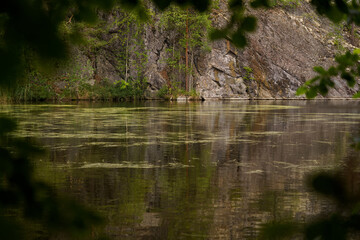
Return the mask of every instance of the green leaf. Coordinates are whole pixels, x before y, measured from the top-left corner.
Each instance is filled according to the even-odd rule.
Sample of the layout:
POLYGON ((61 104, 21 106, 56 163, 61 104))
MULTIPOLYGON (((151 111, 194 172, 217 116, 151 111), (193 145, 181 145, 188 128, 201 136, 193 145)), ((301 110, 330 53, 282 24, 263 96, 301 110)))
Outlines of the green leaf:
POLYGON ((309 86, 320 79, 320 77, 318 76, 315 77, 309 80, 304 83, 305 86, 309 86))
POLYGON ((348 13, 349 9, 348 11, 348 7, 346 3, 347 2, 345 2, 342 0, 335 0, 335 3, 338 9, 339 10, 344 13, 348 13))
POLYGON ((210 39, 213 40, 218 40, 226 37, 227 33, 227 30, 223 29, 223 30, 216 29, 212 31, 211 31, 209 35, 210 39))
POLYGON ((305 233, 305 238, 303 239, 321 239, 328 240, 332 239, 341 240, 346 240, 347 236, 346 227, 344 226, 344 222, 342 218, 336 214, 335 214, 330 217, 325 219, 310 223, 306 228, 305 233))
POLYGON ((12 119, 4 117, 0 117, 0 135, 3 135, 13 131, 17 128, 17 124, 12 119))
POLYGON ((351 97, 354 98, 359 98, 360 96, 360 91, 356 93, 351 97))
POLYGON ((296 95, 299 96, 305 94, 308 90, 308 88, 304 86, 302 86, 298 88, 296 92, 296 95))
MULTIPOLYGON (((192 1, 193 6, 194 4, 195 9, 199 11, 199 12, 203 12, 207 10, 210 4, 210 1, 208 0, 195 0, 197 1, 192 1)), ((182 1, 178 1, 178 3, 184 2, 182 1)))
POLYGON ((325 14, 329 19, 335 23, 338 23, 342 21, 340 20, 343 20, 345 15, 335 7, 331 7, 328 11, 325 12, 325 14))
POLYGON ((136 8, 137 16, 138 16, 140 20, 144 22, 149 20, 150 17, 148 13, 145 8, 144 8, 140 6, 136 8))
POLYGON ((337 69, 333 66, 329 68, 328 71, 328 72, 330 76, 334 76, 338 75, 338 73, 337 69))
POLYGON ((360 211, 360 202, 357 202, 353 208, 351 212, 353 214, 358 214, 360 211))
POLYGON ((18 221, 16 221, 14 217, 8 217, 1 216, 0 219, 0 236, 2 240, 22 239, 25 239, 25 235, 24 226, 18 221))
POLYGON ((250 32, 255 31, 256 27, 256 21, 257 21, 255 17, 251 16, 246 16, 248 17, 245 17, 242 23, 240 28, 245 31, 250 32))
POLYGON ((334 88, 335 84, 329 77, 327 84, 329 87, 334 88))
POLYGON ((261 8, 259 7, 270 8, 271 6, 271 4, 269 0, 257 0, 253 1, 250 3, 252 8, 261 8))
POLYGON ((349 87, 353 87, 354 86, 356 82, 354 78, 350 73, 346 72, 345 72, 341 74, 341 78, 342 78, 347 81, 347 83, 349 87))
POLYGON ((237 29, 239 30, 233 34, 231 39, 234 44, 235 45, 240 48, 242 48, 246 46, 247 42, 246 38, 242 32, 241 33, 241 29, 237 29))
POLYGON ((310 179, 310 183, 313 189, 317 192, 324 195, 325 196, 332 198, 339 201, 340 203, 345 204, 346 202, 346 193, 345 186, 342 181, 341 178, 333 174, 329 173, 322 172, 314 176, 310 179))
POLYGON ((360 55, 360 49, 358 48, 357 48, 353 50, 353 54, 357 54, 360 55))
POLYGON ((241 8, 243 5, 243 1, 241 0, 231 0, 229 3, 229 7, 230 9, 241 8))
MULTIPOLYGON (((160 10, 163 10, 169 6, 171 2, 167 0, 154 0, 154 2, 160 10)), ((124 0, 127 2, 131 2, 131 0, 124 0)))
POLYGON ((310 99, 314 98, 316 97, 318 92, 316 87, 311 87, 306 93, 306 97, 310 99))
POLYGON ((314 71, 322 75, 325 75, 327 73, 325 69, 324 69, 320 66, 315 66, 313 69, 314 71))
POLYGON ((264 239, 291 239, 291 238, 299 229, 299 225, 298 223, 288 222, 280 222, 278 223, 274 223, 266 224, 261 227, 259 239, 261 240, 264 239))
POLYGON ((329 80, 328 79, 324 79, 319 85, 317 88, 317 91, 323 96, 325 96, 328 92, 327 84, 325 83, 329 80))

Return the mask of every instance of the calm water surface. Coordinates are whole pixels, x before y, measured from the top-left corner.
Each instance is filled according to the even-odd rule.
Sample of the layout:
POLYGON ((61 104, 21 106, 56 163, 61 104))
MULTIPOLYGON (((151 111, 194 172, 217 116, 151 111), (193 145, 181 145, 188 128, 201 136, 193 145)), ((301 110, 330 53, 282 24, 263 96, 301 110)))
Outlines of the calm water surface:
POLYGON ((318 169, 330 169, 341 165, 349 150, 350 137, 358 135, 360 128, 360 103, 355 101, 246 101, 238 102, 170 103, 153 102, 112 104, 43 105, 16 105, 0 106, 1 111, 18 119, 20 128, 17 134, 24 137, 35 137, 48 150, 46 156, 36 162, 38 175, 50 182, 61 191, 69 193, 102 213, 107 221, 106 232, 115 239, 255 239, 262 223, 287 218, 294 218, 301 221, 325 210, 329 205, 316 195, 308 192, 304 185, 304 175, 318 169))

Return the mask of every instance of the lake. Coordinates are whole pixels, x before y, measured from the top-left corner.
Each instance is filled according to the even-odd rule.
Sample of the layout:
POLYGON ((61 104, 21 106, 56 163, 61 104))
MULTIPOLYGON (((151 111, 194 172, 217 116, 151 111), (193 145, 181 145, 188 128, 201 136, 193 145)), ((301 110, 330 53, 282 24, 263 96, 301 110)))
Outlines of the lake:
POLYGON ((308 174, 321 169, 331 169, 341 166, 348 155, 352 137, 359 136, 360 124, 360 101, 256 101, 176 103, 166 102, 56 104, 1 105, 1 112, 16 118, 20 126, 15 135, 35 138, 48 152, 35 162, 37 176, 49 182, 62 192, 67 193, 101 213, 106 221, 105 232, 114 239, 256 239, 262 223, 284 219, 304 221, 332 207, 331 203, 309 191, 303 181, 308 174))

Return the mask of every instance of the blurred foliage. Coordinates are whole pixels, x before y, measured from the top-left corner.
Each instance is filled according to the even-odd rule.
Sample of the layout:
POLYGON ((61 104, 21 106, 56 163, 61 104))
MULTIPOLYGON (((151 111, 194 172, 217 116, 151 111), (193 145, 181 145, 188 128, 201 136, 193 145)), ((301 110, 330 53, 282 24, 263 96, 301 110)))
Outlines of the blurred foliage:
MULTIPOLYGON (((352 53, 349 51, 334 58, 338 66, 333 66, 326 70, 319 66, 313 68, 317 75, 313 79, 309 80, 302 86, 298 89, 296 94, 299 95, 305 94, 307 98, 314 98, 319 94, 325 96, 328 92, 330 88, 334 88, 335 84, 332 78, 339 76, 346 82, 349 87, 353 87, 357 84, 356 78, 360 77, 360 66, 358 62, 359 58, 360 49, 355 49, 352 53)), ((354 24, 360 26, 360 2, 353 0, 349 1, 339 0, 312 0, 311 4, 315 6, 318 13, 327 17, 335 23, 339 23, 346 20, 347 25, 354 24)), ((360 97, 360 91, 354 95, 354 99, 360 97)))
MULTIPOLYGON (((327 70, 319 66, 314 67, 314 71, 319 74, 310 80, 306 81, 304 85, 299 88, 295 94, 300 95, 305 94, 307 98, 313 98, 320 94, 324 96, 328 93, 329 89, 334 87, 336 85, 332 79, 334 77, 339 76, 346 82, 349 87, 354 87, 356 83, 355 77, 360 75, 360 65, 357 63, 360 59, 359 52, 360 54, 360 49, 357 49, 352 53, 348 51, 345 54, 335 57, 335 60, 338 66, 332 66, 327 70)), ((359 97, 360 93, 358 93, 353 96, 355 97, 359 97)))
POLYGON ((260 239, 290 239, 295 236, 301 236, 305 239, 342 240, 349 239, 360 234, 360 190, 359 185, 360 179, 358 174, 358 170, 360 166, 360 160, 358 154, 360 148, 359 139, 355 138, 348 155, 344 158, 344 163, 341 169, 329 171, 321 171, 317 173, 312 173, 306 180, 307 185, 312 192, 316 193, 332 202, 335 207, 323 213, 317 215, 306 221, 292 221, 288 219, 280 219, 264 225, 261 230, 260 239))
POLYGON ((21 139, 11 136, 17 127, 14 121, 5 117, 0 117, 0 157, 1 155, 0 167, 0 239, 23 239, 48 238, 51 236, 61 235, 68 239, 77 238, 89 239, 91 237, 93 226, 102 222, 101 218, 83 206, 67 198, 61 197, 57 193, 52 187, 41 181, 35 179, 33 175, 33 165, 30 160, 43 152, 43 150, 39 148, 29 139, 21 139), (32 226, 36 231, 31 231, 32 226))
MULTIPOLYGON (((0 70, 2 74, 0 82, 0 89, 8 89, 16 86, 17 82, 23 78, 26 71, 26 52, 31 51, 41 66, 46 68, 52 60, 65 59, 68 55, 68 43, 79 43, 80 35, 78 30, 67 32, 61 26, 64 22, 74 20, 81 22, 94 23, 97 18, 97 11, 110 9, 116 2, 126 8, 131 9, 145 20, 147 16, 142 0, 3 0, 0 5, 0 70)), ((89 230, 91 225, 100 222, 100 218, 71 201, 59 198, 54 190, 45 184, 34 179, 32 173, 32 165, 28 159, 41 151, 30 142, 12 137, 10 133, 16 129, 16 125, 12 120, 5 118, 0 118, 0 147, 1 157, 0 176, 1 180, 0 187, 0 209, 2 213, 0 220, 0 233, 1 239, 20 239, 26 235, 22 222, 15 213, 21 212, 25 218, 42 223, 46 231, 66 233, 74 237, 89 230)), ((342 176, 338 174, 321 173, 313 177, 309 181, 314 190, 338 202, 339 210, 327 217, 310 223, 305 226, 306 239, 346 239, 348 231, 358 231, 360 226, 359 203, 359 193, 349 192, 342 176)), ((358 52, 348 52, 336 58, 337 66, 326 70, 321 67, 313 68, 319 75, 308 82, 298 90, 297 94, 305 94, 309 98, 315 97, 319 93, 324 95, 335 85, 331 78, 339 75, 352 87, 356 82, 355 77, 360 75, 360 69, 358 65, 358 52)), ((229 7, 231 14, 230 20, 224 28, 215 30, 210 35, 212 39, 226 38, 234 43, 238 47, 244 47, 247 43, 247 34, 256 29, 256 17, 246 14, 247 2, 240 0, 229 0, 229 7)), ((360 5, 358 1, 330 0, 311 0, 319 13, 326 16, 335 23, 345 20, 349 23, 360 25, 360 5)), ((162 11, 174 3, 182 7, 190 7, 201 12, 206 11, 211 4, 211 0, 153 0, 154 4, 162 11)), ((293 232, 288 222, 281 225, 273 225, 274 233, 293 232)), ((249 3, 252 8, 270 7, 268 0, 254 0, 249 3)), ((267 235, 276 240, 276 235, 269 235, 272 228, 267 228, 267 235)), ((360 92, 354 96, 360 97, 360 92)), ((119 85, 121 90, 124 85, 119 85)))
POLYGON ((259 236, 259 239, 280 240, 283 239, 289 239, 297 233, 299 229, 298 224, 292 222, 288 222, 284 221, 282 222, 278 222, 267 224, 262 227, 261 232, 259 236))
MULTIPOLYGON (((257 19, 253 16, 245 14, 246 7, 244 2, 241 0, 230 0, 229 3, 229 9, 231 12, 231 19, 223 29, 217 29, 213 30, 210 34, 210 38, 213 40, 221 39, 224 38, 232 42, 236 47, 242 48, 247 45, 247 41, 246 34, 252 32, 256 30, 256 23, 257 19)), ((269 7, 268 1, 260 1, 256 0, 251 3, 252 6, 258 8, 256 7, 264 6, 269 7)))
POLYGON ((7 88, 14 86, 16 81, 23 77, 25 69, 25 58, 24 56, 26 49, 30 49, 35 53, 37 58, 46 66, 45 63, 52 59, 63 59, 67 57, 68 51, 66 40, 77 34, 76 32, 64 35, 60 30, 60 25, 66 20, 72 16, 80 20, 90 21, 94 21, 96 17, 95 7, 100 7, 104 9, 109 9, 112 5, 112 0, 99 1, 95 0, 83 1, 79 0, 59 1, 50 0, 46 1, 38 0, 9 0, 1 2, 0 9, 0 69, 2 76, 0 83, 0 87, 7 88))

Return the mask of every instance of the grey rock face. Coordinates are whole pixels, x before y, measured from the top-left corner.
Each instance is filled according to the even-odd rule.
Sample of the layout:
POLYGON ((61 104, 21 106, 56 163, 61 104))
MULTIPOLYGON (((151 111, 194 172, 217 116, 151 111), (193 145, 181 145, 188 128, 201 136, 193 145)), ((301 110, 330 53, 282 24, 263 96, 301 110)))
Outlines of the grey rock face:
MULTIPOLYGON (((258 19, 258 27, 256 32, 250 35, 248 46, 242 50, 235 49, 230 42, 224 40, 211 43, 212 49, 210 53, 202 53, 195 57, 194 62, 196 69, 194 75, 195 89, 204 99, 213 98, 254 98, 267 99, 300 98, 295 95, 296 89, 315 75, 312 68, 317 65, 327 67, 335 64, 333 59, 337 51, 335 46, 327 38, 333 30, 330 22, 317 16, 309 4, 303 2, 301 7, 288 11, 278 8, 268 10, 252 12, 258 19)), ((147 30, 147 46, 150 51, 149 60, 149 91, 156 91, 162 85, 166 83, 166 75, 161 73, 167 67, 157 61, 165 48, 168 40, 165 33, 160 33, 157 29, 147 30)), ((351 97, 355 91, 348 88, 343 80, 336 79, 336 89, 330 91, 328 97, 332 98, 341 97, 351 97)), ((223 8, 224 14, 216 18, 214 25, 223 25, 228 16, 223 8)), ((349 48, 353 48, 348 43, 343 42, 349 48)))
MULTIPOLYGON (((322 66, 326 68, 334 64, 334 57, 337 51, 333 38, 329 37, 334 30, 331 24, 328 20, 319 17, 308 3, 302 2, 300 7, 293 9, 285 10, 279 7, 269 10, 249 11, 258 18, 258 24, 257 31, 249 35, 248 46, 241 50, 235 48, 229 41, 223 40, 212 42, 210 52, 198 50, 193 50, 192 61, 194 68, 190 78, 193 87, 202 99, 243 98, 276 99, 299 98, 295 94, 297 88, 316 75, 311 68, 315 66, 322 66)), ((146 98, 157 98, 157 90, 166 85, 170 86, 173 79, 180 83, 180 87, 184 88, 184 74, 172 68, 164 59, 170 58, 169 47, 173 46, 177 39, 174 32, 165 31, 158 23, 161 15, 157 11, 153 18, 153 24, 145 24, 141 33, 142 44, 140 49, 138 40, 134 39, 127 43, 127 49, 132 49, 129 53, 124 53, 125 49, 122 30, 115 27, 103 36, 103 40, 113 39, 111 43, 104 47, 88 58, 92 61, 93 75, 89 80, 96 81, 107 79, 113 82, 129 77, 138 78, 137 66, 139 62, 134 51, 143 51, 146 55, 147 60, 141 73, 146 77, 148 84, 145 94, 146 98), (128 69, 123 68, 124 62, 118 62, 118 53, 129 55, 128 69), (118 40, 113 38, 114 33, 120 35, 118 40)), ((330 91, 328 97, 332 98, 341 97, 351 97, 355 91, 347 87, 343 80, 335 79, 336 89, 330 91)), ((224 26, 229 18, 225 3, 221 1, 220 9, 211 14, 214 27, 224 26)), ((113 14, 101 16, 111 25, 122 15, 111 13, 113 14)), ((347 36, 342 44, 348 49, 355 47, 346 42, 347 36)), ((134 29, 140 27, 132 25, 134 29)))

